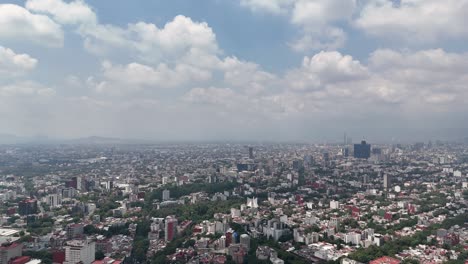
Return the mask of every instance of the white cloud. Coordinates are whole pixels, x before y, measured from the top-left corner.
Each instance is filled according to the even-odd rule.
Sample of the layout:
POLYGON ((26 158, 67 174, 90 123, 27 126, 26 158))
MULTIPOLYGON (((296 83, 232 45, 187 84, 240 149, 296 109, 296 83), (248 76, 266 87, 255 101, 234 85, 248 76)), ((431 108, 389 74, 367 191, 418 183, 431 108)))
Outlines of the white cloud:
POLYGON ((262 0, 240 0, 241 5, 249 8, 253 11, 265 11, 274 14, 284 14, 289 15, 290 23, 298 27, 301 32, 301 36, 289 43, 290 47, 294 50, 300 52, 306 52, 312 50, 333 50, 342 47, 346 41, 347 37, 345 32, 337 23, 349 22, 357 7, 356 0, 262 0))
POLYGON ((311 50, 334 50, 344 46, 347 38, 346 33, 340 28, 329 26, 323 26, 323 27, 311 29, 312 28, 305 29, 302 37, 293 41, 288 44, 294 50, 298 52, 305 52, 311 50))
POLYGON ((140 59, 151 64, 156 65, 162 62, 170 63, 171 62, 179 61, 185 58, 190 58, 194 60, 203 59, 203 57, 218 54, 220 51, 217 44, 216 37, 211 28, 204 22, 195 22, 186 16, 179 15, 165 25, 162 29, 153 24, 141 22, 134 24, 129 24, 127 28, 122 28, 109 25, 90 25, 84 26, 79 30, 85 39, 85 45, 88 50, 98 54, 103 53, 110 52, 115 49, 123 49, 127 52, 133 53, 140 59))
POLYGON ((96 15, 89 5, 87 5, 84 1, 80 0, 76 0, 68 3, 60 0, 28 0, 25 5, 27 9, 35 12, 44 13, 52 15, 55 20, 62 24, 77 24, 81 23, 90 24, 97 24, 97 19, 96 15))
POLYGON ((464 83, 468 77, 466 70, 468 67, 468 54, 464 53, 448 53, 440 49, 433 49, 431 50, 424 50, 416 52, 400 52, 389 50, 378 50, 371 54, 369 61, 370 67, 380 74, 383 77, 394 82, 399 82, 404 83, 409 86, 418 87, 422 87, 426 89, 439 90, 465 90, 466 85, 464 83))
POLYGON ((458 38, 468 36, 468 28, 464 25, 468 24, 468 0, 402 0, 398 2, 391 0, 374 0, 367 2, 355 22, 356 26, 371 35, 392 40, 396 38, 412 43, 420 43, 440 41, 449 38, 458 38))
POLYGON ((220 68, 224 74, 224 82, 229 86, 239 88, 249 95, 256 95, 265 92, 267 89, 272 87, 277 80, 276 76, 272 74, 262 70, 260 66, 254 63, 250 62, 242 61, 235 57, 226 57, 220 64, 220 68))
POLYGON ((38 61, 27 54, 16 54, 13 50, 0 46, 0 76, 5 75, 15 75, 20 74, 33 69, 36 67, 38 61))
POLYGON ((167 65, 162 63, 154 68, 150 66, 134 62, 126 65, 114 65, 109 62, 103 62, 103 75, 104 80, 94 84, 98 92, 108 93, 120 95, 140 90, 144 88, 156 89, 161 88, 170 88, 179 87, 185 84, 192 84, 209 80, 211 77, 211 72, 199 69, 190 65, 183 64, 179 64, 172 68, 167 65))
POLYGON ((294 24, 310 27, 318 27, 321 25, 325 25, 332 22, 349 20, 355 11, 356 5, 356 0, 296 0, 292 13, 291 22, 294 24))
POLYGON ((59 47, 63 46, 64 36, 61 26, 45 15, 32 14, 27 10, 19 6, 11 4, 0 4, 0 38, 7 40, 8 39, 26 41, 30 41, 39 44, 52 47, 59 47))
POLYGON ((301 68, 290 71, 286 76, 286 85, 292 89, 298 90, 323 89, 324 86, 331 83, 342 82, 356 80, 366 78, 368 74, 366 67, 359 62, 348 55, 343 56, 340 52, 334 52, 321 52, 311 57, 304 57, 301 68))
POLYGON ((281 14, 287 12, 288 10, 292 5, 295 1, 296 0, 240 0, 240 5, 246 7, 250 8, 252 11, 259 12, 266 12, 276 14, 281 14))
POLYGON ((37 83, 28 81, 21 82, 15 83, 0 86, 0 97, 22 97, 26 96, 33 97, 47 97, 55 95, 55 90, 37 83))

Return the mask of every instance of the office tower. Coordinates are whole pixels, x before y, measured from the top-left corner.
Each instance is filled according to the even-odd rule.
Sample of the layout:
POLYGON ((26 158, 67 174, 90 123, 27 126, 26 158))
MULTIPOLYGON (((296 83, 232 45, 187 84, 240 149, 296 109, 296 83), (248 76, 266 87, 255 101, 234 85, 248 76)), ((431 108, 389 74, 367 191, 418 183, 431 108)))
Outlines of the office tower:
POLYGON ((346 146, 347 144, 347 136, 345 132, 344 134, 344 138, 343 145, 346 146))
POLYGON ((374 148, 376 147, 372 148, 372 155, 381 155, 382 153, 382 149, 380 148, 374 148))
POLYGON ((313 165, 314 164, 314 160, 312 155, 305 155, 303 161, 304 159, 304 165, 309 166, 313 165))
POLYGON ((346 147, 342 149, 342 153, 344 157, 349 157, 349 149, 350 148, 346 147))
POLYGON ((77 264, 75 263, 91 264, 95 259, 95 242, 87 240, 72 240, 67 242, 66 241, 65 252, 65 260, 63 264, 77 264))
POLYGON ((175 217, 171 216, 167 216, 165 220, 165 240, 168 241, 172 241, 176 235, 177 233, 177 229, 178 221, 175 217))
POLYGON ((323 153, 323 160, 325 165, 328 165, 330 160, 330 156, 328 152, 324 152, 326 153, 323 153))
POLYGON ((26 215, 35 214, 39 211, 38 210, 37 200, 33 199, 27 199, 20 202, 19 201, 18 207, 19 205, 18 211, 20 215, 26 215))
POLYGON ((166 189, 164 191, 163 189, 162 196, 162 200, 165 201, 169 200, 170 198, 170 191, 166 189))
POLYGON ((302 160, 294 160, 292 166, 293 164, 293 169, 297 171, 301 169, 302 167, 303 169, 303 164, 302 160))
POLYGON ((362 142, 361 140, 361 144, 355 144, 354 147, 354 157, 357 158, 363 159, 367 159, 370 157, 371 145, 366 143, 367 142, 363 140, 362 142))
POLYGON ((387 189, 391 188, 391 176, 387 174, 384 174, 383 179, 383 186, 385 190, 389 190, 387 189))
POLYGON ((249 151, 249 157, 250 159, 254 159, 254 152, 253 147, 249 147, 248 149, 249 151))

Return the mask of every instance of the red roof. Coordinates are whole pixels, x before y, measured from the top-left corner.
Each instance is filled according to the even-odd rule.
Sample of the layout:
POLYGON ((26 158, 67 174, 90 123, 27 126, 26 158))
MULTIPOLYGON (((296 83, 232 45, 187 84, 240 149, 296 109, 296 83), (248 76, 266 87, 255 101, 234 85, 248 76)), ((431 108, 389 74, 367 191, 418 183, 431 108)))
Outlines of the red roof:
POLYGON ((28 260, 29 262, 31 258, 28 256, 23 256, 19 257, 11 261, 11 264, 24 264, 28 262, 28 260))
POLYGON ((386 256, 370 261, 369 264, 397 264, 401 263, 401 261, 397 259, 386 256))

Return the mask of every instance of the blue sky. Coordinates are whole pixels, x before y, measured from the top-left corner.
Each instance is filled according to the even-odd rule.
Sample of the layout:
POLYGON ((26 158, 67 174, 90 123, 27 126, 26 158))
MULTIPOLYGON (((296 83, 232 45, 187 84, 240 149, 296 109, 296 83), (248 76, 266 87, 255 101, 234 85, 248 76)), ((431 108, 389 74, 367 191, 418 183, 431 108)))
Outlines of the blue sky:
POLYGON ((356 138, 366 137, 371 140, 400 140, 455 139, 464 137, 468 131, 466 116, 467 108, 468 55, 466 50, 468 14, 468 0, 402 0, 397 3, 391 0, 227 0, 115 1, 51 0, 1 1, 0 7, 0 132, 27 136, 39 134, 63 138, 82 137, 91 135, 166 140, 292 140, 325 141, 339 140, 345 130, 356 138))

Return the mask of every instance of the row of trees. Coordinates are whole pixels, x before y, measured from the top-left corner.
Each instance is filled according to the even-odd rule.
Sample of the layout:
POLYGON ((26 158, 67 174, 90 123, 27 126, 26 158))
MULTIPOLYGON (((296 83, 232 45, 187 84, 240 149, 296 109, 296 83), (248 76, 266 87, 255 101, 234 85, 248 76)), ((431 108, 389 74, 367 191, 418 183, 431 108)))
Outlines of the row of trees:
POLYGON ((355 260, 362 262, 368 262, 371 260, 384 256, 393 256, 406 249, 410 247, 414 247, 420 244, 427 244, 427 237, 434 233, 437 229, 441 228, 445 228, 447 229, 455 225, 464 225, 464 223, 468 222, 468 214, 466 213, 452 218, 448 218, 441 224, 436 224, 431 226, 426 230, 417 232, 416 234, 410 237, 403 237, 387 242, 381 247, 373 246, 366 248, 362 248, 352 253, 349 257, 355 260))
POLYGON ((148 202, 152 202, 154 200, 162 200, 162 192, 166 189, 170 191, 171 198, 177 199, 183 196, 188 195, 192 193, 199 192, 205 192, 209 194, 214 194, 218 192, 222 192, 226 190, 231 190, 240 185, 236 182, 222 182, 218 183, 209 184, 203 183, 198 183, 190 184, 179 186, 169 186, 165 188, 160 188, 154 191, 147 196, 145 200, 148 202))

